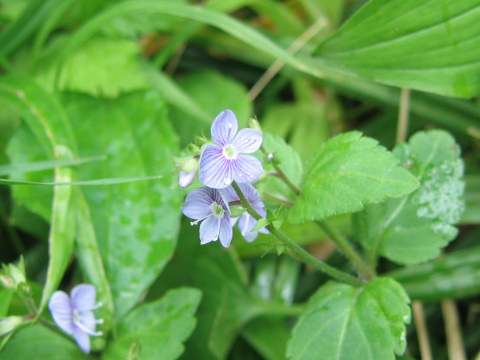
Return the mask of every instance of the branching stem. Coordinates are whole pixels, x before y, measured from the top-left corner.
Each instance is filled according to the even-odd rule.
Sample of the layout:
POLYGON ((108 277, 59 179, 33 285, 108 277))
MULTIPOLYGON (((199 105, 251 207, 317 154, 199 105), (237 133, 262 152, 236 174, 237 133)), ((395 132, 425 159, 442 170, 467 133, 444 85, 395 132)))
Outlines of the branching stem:
MULTIPOLYGON (((359 287, 363 285, 363 282, 354 277, 335 268, 321 261, 314 257, 305 250, 281 231, 270 224, 266 228, 298 257, 298 258, 304 262, 336 279, 354 286, 359 287)), ((262 219, 261 215, 257 213, 243 193, 237 183, 233 182, 232 185, 242 203, 242 205, 251 216, 258 220, 262 219)))

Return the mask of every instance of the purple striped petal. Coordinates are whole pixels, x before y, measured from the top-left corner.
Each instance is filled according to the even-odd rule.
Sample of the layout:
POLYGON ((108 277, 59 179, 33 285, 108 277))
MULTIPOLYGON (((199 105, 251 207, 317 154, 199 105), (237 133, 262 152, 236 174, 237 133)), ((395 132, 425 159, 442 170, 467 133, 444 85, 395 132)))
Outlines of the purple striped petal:
POLYGON ((223 218, 222 217, 220 224, 220 231, 219 235, 220 241, 223 247, 229 247, 230 244, 232 240, 233 233, 231 224, 228 216, 227 216, 223 218))
POLYGON ((221 189, 230 185, 233 181, 232 164, 233 160, 226 160, 222 152, 222 149, 217 146, 209 144, 204 147, 201 157, 199 167, 200 169, 199 180, 210 188, 221 189))
POLYGON ((186 172, 182 170, 180 170, 178 178, 178 183, 180 187, 184 188, 189 186, 193 181, 195 177, 196 170, 194 170, 190 172, 186 172))
POLYGON ((81 312, 82 311, 90 310, 95 306, 96 291, 94 286, 89 284, 79 284, 73 288, 70 294, 71 297, 72 307, 77 310, 81 312))
POLYGON ((182 206, 182 211, 184 215, 192 219, 197 220, 201 220, 205 218, 211 214, 210 205, 212 204, 214 195, 214 190, 206 187, 202 187, 194 190, 188 194, 184 203, 182 206))
POLYGON ((220 230, 220 223, 221 219, 217 218, 214 216, 210 216, 203 221, 200 226, 200 239, 202 245, 218 239, 220 230))
POLYGON ((64 332, 68 334, 72 334, 74 330, 73 315, 73 310, 71 302, 69 296, 65 292, 61 291, 55 291, 51 297, 48 306, 54 321, 64 332))
POLYGON ((214 121, 212 125, 211 130, 212 140, 223 147, 224 145, 232 142, 238 129, 238 123, 236 118, 234 114, 231 110, 225 110, 218 115, 214 121))
POLYGON ((77 327, 75 327, 74 330, 73 335, 76 342, 83 352, 87 354, 90 352, 90 340, 89 335, 87 335, 84 331, 77 327))
POLYGON ((263 171, 263 167, 261 162, 256 158, 252 156, 246 155, 239 155, 237 159, 233 163, 233 167, 232 172, 234 181, 241 183, 250 183, 258 179, 262 175, 263 171))
POLYGON ((239 131, 235 137, 232 143, 235 149, 239 153, 252 153, 258 150, 262 144, 263 136, 261 132, 257 130, 250 128, 246 128, 239 131))

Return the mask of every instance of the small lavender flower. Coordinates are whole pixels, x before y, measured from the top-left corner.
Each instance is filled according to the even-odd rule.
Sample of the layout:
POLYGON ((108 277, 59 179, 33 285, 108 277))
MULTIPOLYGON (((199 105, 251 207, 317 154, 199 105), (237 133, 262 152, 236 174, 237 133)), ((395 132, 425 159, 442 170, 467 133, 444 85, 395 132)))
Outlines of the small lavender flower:
MULTIPOLYGON (((257 231, 252 231, 258 221, 245 211, 243 214, 238 217, 230 219, 233 227, 238 222, 238 227, 245 240, 252 243, 257 237, 259 232, 266 234, 270 232, 264 228, 257 231)), ((241 190, 256 212, 263 217, 266 217, 266 213, 263 202, 261 201, 257 191, 251 184, 238 184, 241 190)), ((231 186, 223 190, 224 197, 228 202, 240 200, 232 186, 231 186)))
POLYGON ((58 291, 54 292, 50 299, 48 306, 54 321, 65 333, 72 335, 80 348, 86 353, 90 353, 90 340, 89 336, 103 336, 102 332, 95 332, 96 324, 104 323, 102 319, 96 320, 92 311, 102 305, 100 304, 95 304, 96 292, 94 286, 87 284, 79 284, 73 288, 69 297, 64 291, 58 291))
POLYGON ((229 209, 218 190, 207 187, 202 187, 194 190, 188 194, 182 208, 182 212, 188 217, 195 220, 192 225, 196 224, 201 221, 200 230, 200 239, 202 245, 220 239, 221 244, 226 248, 230 245, 232 238, 232 230, 230 222, 230 216, 229 209))
POLYGON ((209 187, 219 189, 227 187, 234 181, 238 183, 249 183, 258 179, 263 172, 263 167, 261 162, 256 158, 252 156, 243 154, 248 153, 252 153, 259 149, 263 139, 262 133, 257 130, 249 128, 241 129, 237 135, 238 125, 237 119, 231 110, 225 110, 218 115, 214 121, 211 128, 211 136, 215 144, 207 144, 203 149, 200 160, 200 169, 199 180, 209 187))
POLYGON ((178 185, 183 188, 188 187, 194 180, 198 166, 198 160, 199 156, 189 157, 191 158, 181 159, 177 159, 178 163, 177 164, 180 168, 178 179, 178 185))

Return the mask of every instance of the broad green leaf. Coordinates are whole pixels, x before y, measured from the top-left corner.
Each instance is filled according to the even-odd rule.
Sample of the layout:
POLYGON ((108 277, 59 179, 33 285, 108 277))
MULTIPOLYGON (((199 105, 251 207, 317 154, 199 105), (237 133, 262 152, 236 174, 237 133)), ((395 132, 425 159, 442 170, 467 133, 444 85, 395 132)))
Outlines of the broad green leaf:
MULTIPOLYGON (((0 85, 0 95, 12 104, 18 108, 49 157, 59 160, 71 160, 74 156, 76 148, 68 118, 60 104, 44 90, 31 81, 17 77, 4 78, 0 85)), ((51 295, 59 285, 69 261, 73 249, 75 226, 72 215, 71 202, 71 187, 55 187, 53 194, 53 199, 49 240, 50 255, 46 281, 39 309, 39 314, 44 309, 51 295)), ((68 168, 55 168, 54 175, 54 182, 68 182, 72 180, 72 171, 68 168)))
POLYGON ((177 108, 173 109, 171 113, 172 122, 184 145, 186 145, 194 140, 195 135, 204 135, 210 138, 210 127, 217 115, 222 111, 226 109, 232 110, 235 114, 239 123, 239 129, 246 126, 247 120, 251 114, 252 108, 251 102, 248 98, 246 89, 244 85, 233 79, 213 71, 200 71, 184 76, 178 80, 178 85, 202 110, 208 117, 202 122, 189 116, 185 116, 185 111, 177 108))
POLYGON ((147 87, 146 77, 141 68, 138 58, 140 50, 138 44, 132 40, 110 38, 98 36, 90 39, 86 42, 75 52, 63 61, 60 72, 57 74, 58 63, 52 61, 50 67, 42 68, 38 76, 41 82, 54 85, 58 75, 58 85, 60 89, 65 90, 84 92, 93 95, 108 97, 115 97, 124 92, 143 89, 147 87))
POLYGON ((459 221, 464 205, 462 198, 465 183, 460 179, 463 175, 463 163, 460 157, 459 147, 448 133, 438 130, 427 132, 419 132, 410 139, 408 145, 400 145, 394 151, 400 158, 403 164, 411 168, 413 174, 417 177, 421 184, 420 188, 408 196, 401 199, 392 199, 380 204, 373 204, 366 207, 364 211, 355 214, 353 220, 354 232, 369 254, 372 264, 377 255, 382 255, 393 261, 404 264, 412 264, 431 259, 438 255, 441 248, 456 236, 458 230, 452 225, 459 221))
MULTIPOLYGON (((303 171, 303 165, 299 154, 279 136, 275 136, 265 132, 262 145, 266 152, 272 154, 273 161, 296 187, 299 187, 301 182, 303 171)), ((273 196, 277 199, 292 202, 295 200, 295 195, 289 187, 280 179, 274 176, 270 176, 261 181, 258 185, 259 190, 273 196)), ((264 162, 264 168, 265 172, 276 172, 273 166, 267 162, 264 162)))
POLYGON ((409 299, 401 286, 391 278, 376 278, 361 288, 355 288, 348 285, 330 282, 323 286, 312 296, 294 328, 287 349, 287 358, 294 360, 315 360, 320 358, 326 360, 360 359, 365 360, 391 360, 395 359, 394 353, 402 354, 405 349, 406 341, 406 334, 405 323, 409 323, 410 317, 409 299))
POLYGON ((301 194, 289 214, 290 220, 295 223, 324 219, 329 216, 358 211, 364 208, 365 204, 381 202, 389 198, 399 197, 414 191, 418 186, 418 182, 413 175, 399 165, 399 160, 373 139, 361 136, 359 132, 352 131, 337 136, 329 140, 316 150, 306 168, 306 172, 301 187, 301 194))
POLYGON ((478 280, 480 277, 480 247, 477 246, 445 254, 445 255, 432 261, 414 266, 407 267, 388 273, 388 276, 392 277, 402 285, 412 300, 433 301, 438 301, 449 298, 458 299, 473 296, 480 293, 480 283, 478 280))
POLYGON ((1 360, 28 360, 32 359, 39 360, 84 360, 88 358, 73 341, 64 336, 45 327, 38 324, 26 327, 16 332, 15 334, 6 345, 1 352, 1 360))
POLYGON ((187 339, 195 327, 196 322, 194 315, 201 298, 201 294, 199 290, 183 288, 169 291, 164 297, 156 301, 144 304, 130 312, 118 325, 118 333, 117 337, 106 350, 103 359, 108 360, 127 359, 132 351, 138 351, 138 360, 152 360, 156 359, 169 360, 177 359, 184 350, 183 341, 187 339))
POLYGON ((477 44, 480 37, 480 0, 445 0, 441 1, 431 0, 422 1, 412 0, 371 0, 355 14, 332 36, 319 47, 316 52, 322 65, 344 72, 394 86, 404 87, 451 96, 472 97, 480 93, 480 50, 477 44))
POLYGON ((163 174, 161 179, 149 181, 143 181, 107 186, 91 186, 82 188, 90 210, 100 251, 114 298, 116 319, 123 317, 156 278, 172 255, 176 242, 180 216, 181 192, 170 187, 175 182, 172 175, 173 167, 173 156, 178 152, 178 141, 167 120, 165 103, 155 92, 138 92, 122 96, 114 100, 103 100, 80 94, 65 94, 62 98, 67 112, 72 121, 78 141, 80 156, 105 155, 108 159, 98 164, 91 163, 83 165, 78 171, 79 181, 102 178, 133 177, 163 174))

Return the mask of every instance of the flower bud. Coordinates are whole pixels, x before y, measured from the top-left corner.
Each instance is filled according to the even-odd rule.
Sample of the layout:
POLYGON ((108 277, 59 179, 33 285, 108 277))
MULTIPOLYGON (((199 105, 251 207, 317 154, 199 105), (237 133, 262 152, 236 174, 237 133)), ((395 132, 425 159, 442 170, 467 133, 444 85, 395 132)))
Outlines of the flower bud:
POLYGON ((17 328, 23 323, 23 317, 19 316, 10 316, 0 321, 0 337, 12 332, 17 328))
POLYGON ((252 117, 248 121, 248 125, 249 127, 259 131, 263 133, 262 128, 260 124, 256 119, 252 117))

